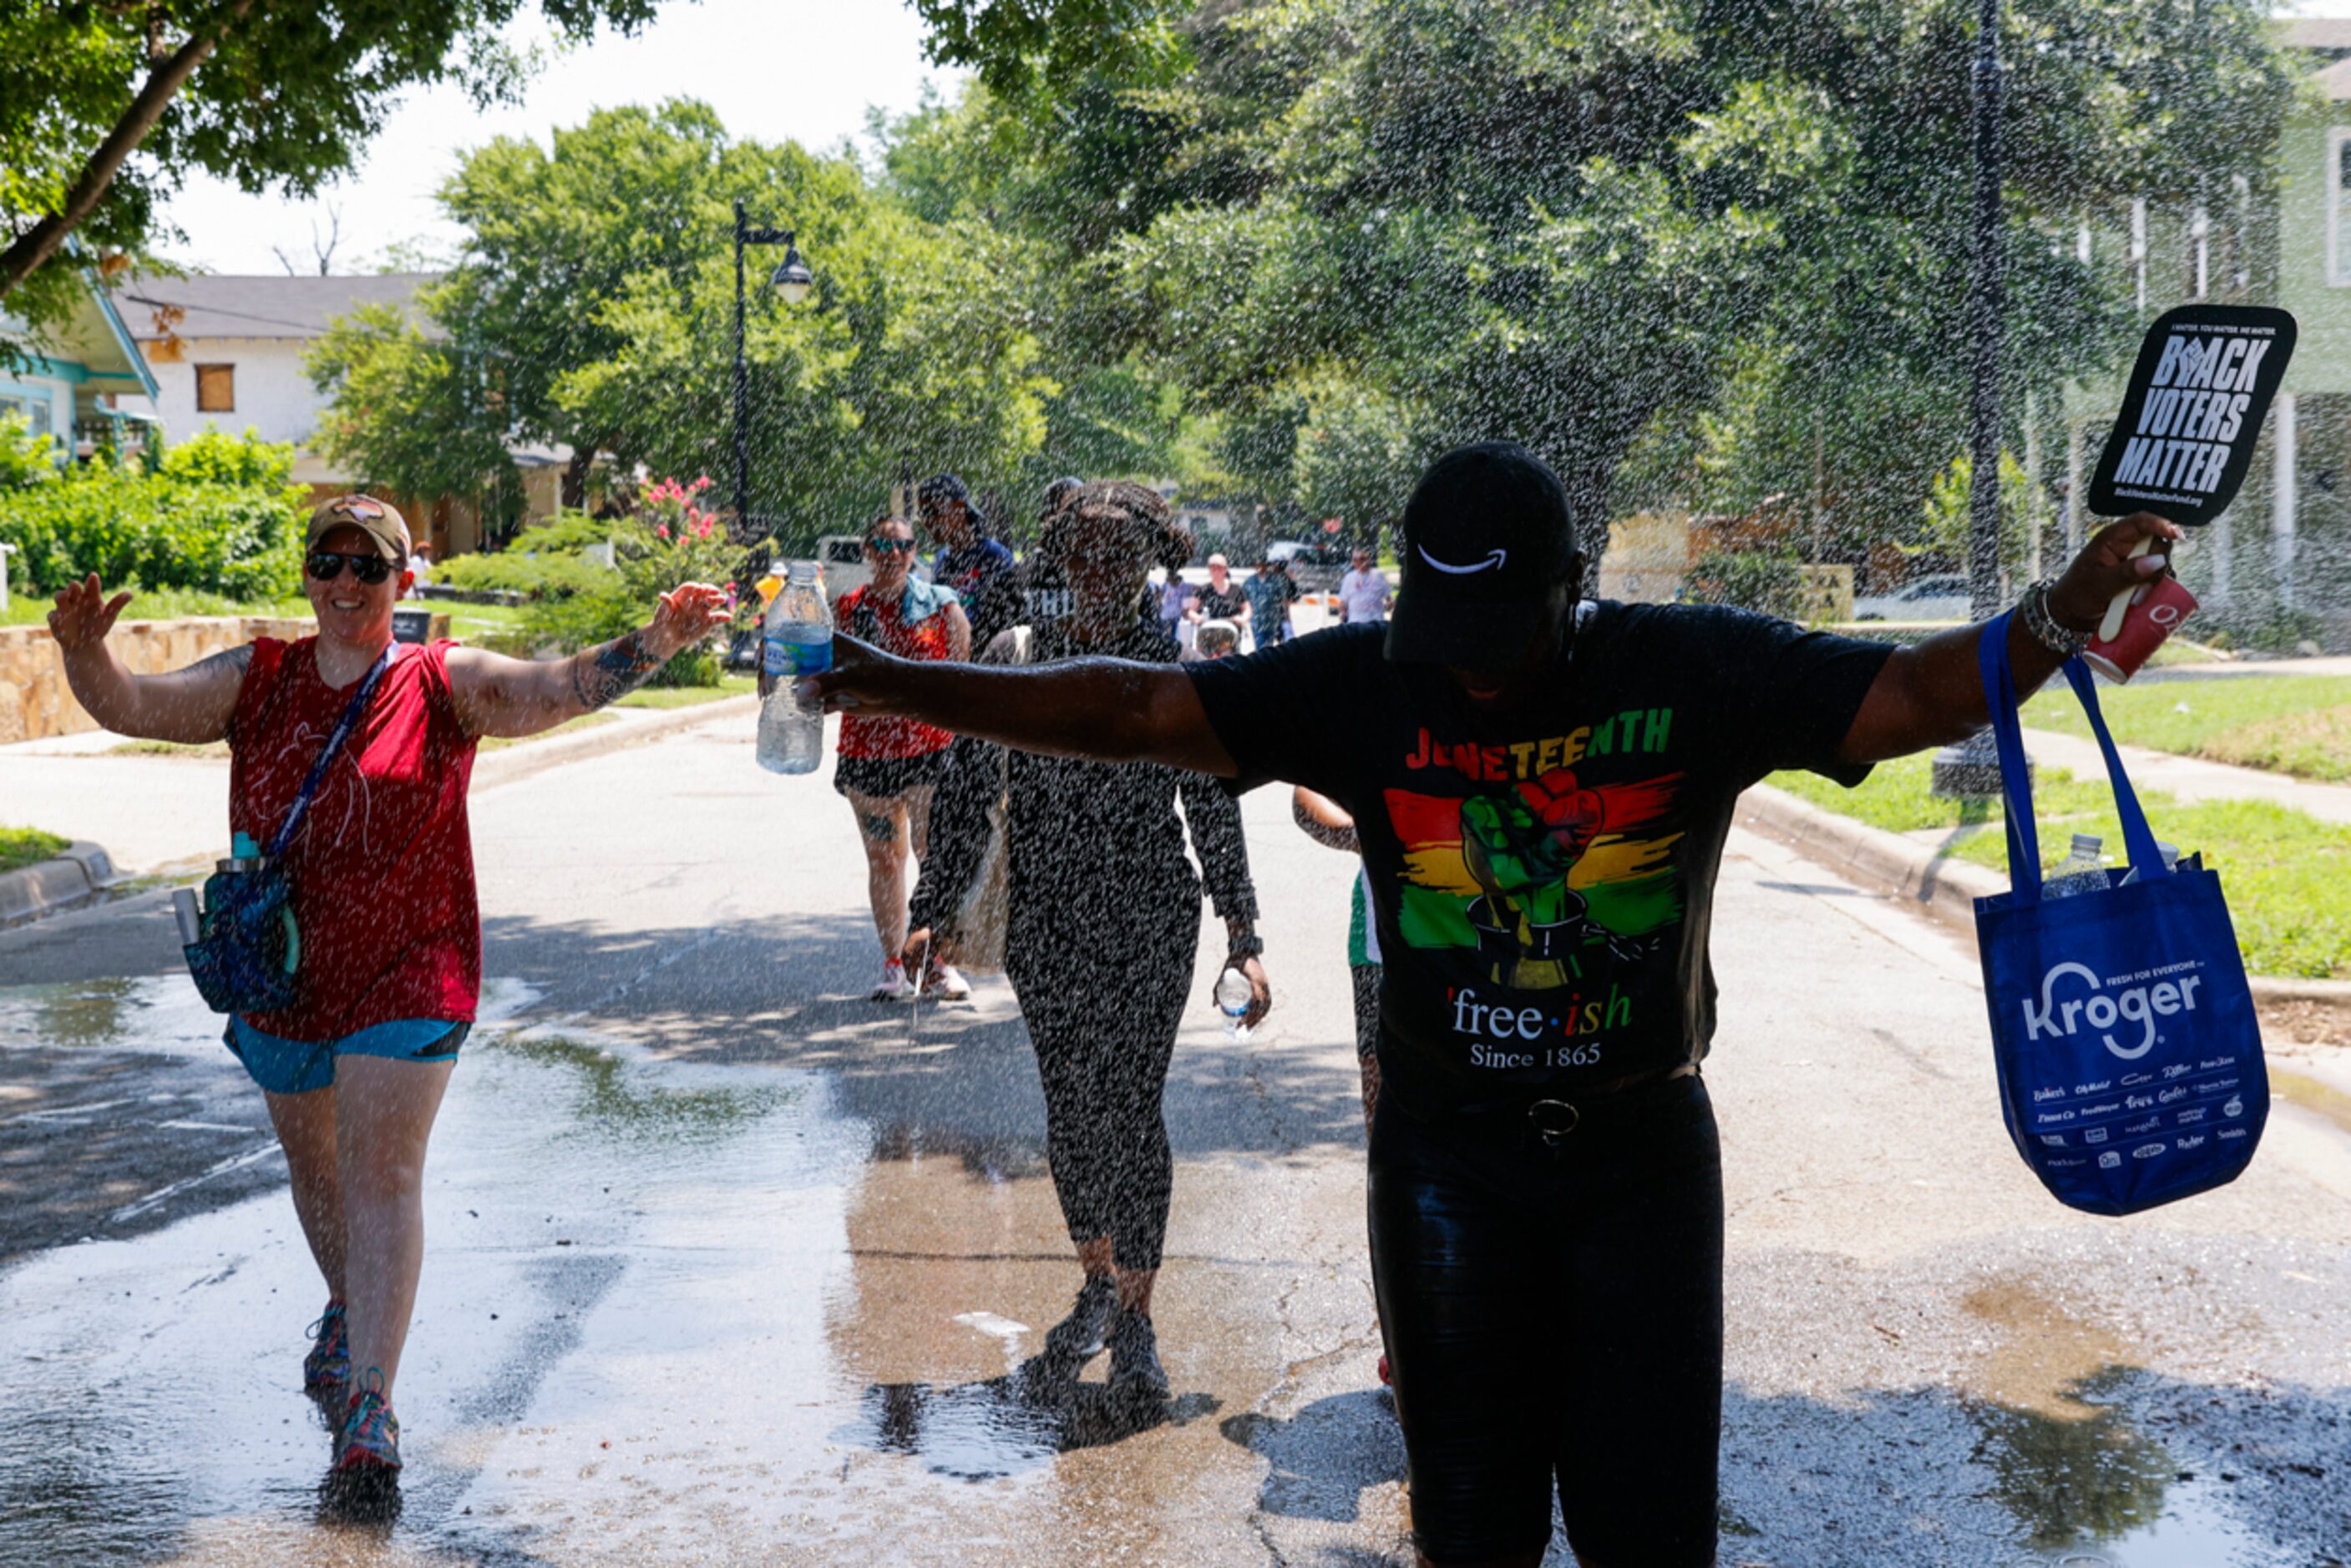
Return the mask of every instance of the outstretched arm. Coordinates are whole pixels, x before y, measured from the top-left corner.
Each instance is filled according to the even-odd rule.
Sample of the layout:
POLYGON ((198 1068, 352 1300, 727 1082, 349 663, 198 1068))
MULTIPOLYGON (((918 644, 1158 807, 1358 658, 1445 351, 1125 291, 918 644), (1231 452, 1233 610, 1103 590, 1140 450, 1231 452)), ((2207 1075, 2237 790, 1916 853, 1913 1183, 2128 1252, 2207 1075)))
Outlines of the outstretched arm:
POLYGON ((1353 818, 1342 806, 1326 796, 1300 784, 1293 790, 1293 818, 1298 826, 1318 844, 1351 854, 1360 853, 1360 844, 1353 818))
MULTIPOLYGON (((1949 631, 1896 653, 1882 667, 1844 738, 1838 756, 1846 763, 1872 763, 1964 739, 1991 722, 1977 659, 1983 624, 1949 631)), ((2169 544, 2182 536, 2179 526, 2150 514, 2141 514, 2107 526, 2091 539, 2050 591, 2049 609, 2062 625, 2088 633, 2095 628, 2116 594, 2143 586, 2168 567, 2169 544), (2164 549, 2132 559, 2130 552, 2140 539, 2151 536, 2162 542, 2164 549)), ((2020 615, 2009 619, 2010 656, 2019 698, 2029 695, 2062 667, 2063 659, 2027 631, 2020 615)))
POLYGON ((248 645, 225 650, 181 670, 157 675, 135 675, 123 667, 105 640, 132 594, 126 591, 108 598, 95 573, 57 593, 48 621, 74 698, 104 729, 137 738, 199 745, 225 739, 253 649, 248 645))
POLYGON ((1154 761, 1184 770, 1232 778, 1238 769, 1210 725, 1189 677, 1174 666, 1105 659, 1083 659, 1034 669, 903 660, 838 632, 833 639, 833 670, 801 682, 802 695, 820 698, 828 711, 850 709, 868 715, 902 715, 1031 753, 1112 762, 1154 761))
POLYGON ((522 660, 472 649, 453 649, 447 661, 454 699, 468 734, 522 737, 599 710, 643 684, 674 655, 727 623, 725 590, 707 584, 687 584, 662 596, 653 622, 613 640, 555 662, 522 660))

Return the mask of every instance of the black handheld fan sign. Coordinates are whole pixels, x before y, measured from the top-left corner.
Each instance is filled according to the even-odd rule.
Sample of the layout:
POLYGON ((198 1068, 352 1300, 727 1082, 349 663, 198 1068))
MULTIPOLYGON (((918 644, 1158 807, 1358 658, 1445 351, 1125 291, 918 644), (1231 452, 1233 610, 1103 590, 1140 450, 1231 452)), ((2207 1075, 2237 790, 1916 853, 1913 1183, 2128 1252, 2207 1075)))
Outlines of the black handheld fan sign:
POLYGON ((2088 510, 2111 518, 2148 511, 2185 526, 2208 524, 2227 508, 2244 480, 2262 423, 2283 377, 2296 340, 2296 323, 2290 312, 2270 307, 2199 304, 2172 308, 2155 320, 2143 340, 2120 410, 2089 489, 2088 510))

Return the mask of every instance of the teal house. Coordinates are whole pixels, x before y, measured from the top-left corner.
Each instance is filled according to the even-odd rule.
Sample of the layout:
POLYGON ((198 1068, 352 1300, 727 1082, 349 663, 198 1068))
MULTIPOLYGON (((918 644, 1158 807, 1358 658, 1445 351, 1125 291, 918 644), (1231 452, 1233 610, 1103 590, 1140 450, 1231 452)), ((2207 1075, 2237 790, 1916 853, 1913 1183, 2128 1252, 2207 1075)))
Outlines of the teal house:
POLYGON ((117 410, 115 400, 124 395, 153 400, 159 389, 145 359, 105 290, 91 273, 83 272, 83 287, 68 319, 36 337, 23 321, 0 309, 0 417, 17 415, 33 433, 55 440, 60 462, 89 454, 102 439, 120 446, 141 442, 152 417, 117 410))

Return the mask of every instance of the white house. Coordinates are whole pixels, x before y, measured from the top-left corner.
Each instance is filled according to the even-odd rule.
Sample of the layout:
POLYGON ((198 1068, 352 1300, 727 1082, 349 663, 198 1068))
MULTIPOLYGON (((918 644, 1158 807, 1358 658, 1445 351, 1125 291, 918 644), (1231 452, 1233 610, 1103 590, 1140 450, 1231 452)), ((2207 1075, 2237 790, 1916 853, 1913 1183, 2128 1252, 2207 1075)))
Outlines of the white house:
POLYGON ((408 273, 353 276, 200 275, 182 278, 139 275, 122 281, 113 297, 143 351, 157 381, 156 410, 168 431, 179 438, 208 427, 236 434, 250 429, 264 439, 297 446, 296 481, 329 488, 352 480, 311 449, 314 433, 326 403, 303 369, 303 356, 334 319, 374 303, 404 307, 414 317, 413 298, 437 274, 408 273))
POLYGON ((60 461, 70 455, 88 457, 101 434, 122 445, 141 441, 148 416, 124 412, 154 396, 159 387, 130 329, 110 300, 94 269, 81 272, 87 286, 77 297, 70 316, 48 333, 36 337, 23 321, 0 309, 0 341, 13 352, 0 358, 0 415, 15 415, 30 433, 56 441, 60 461))

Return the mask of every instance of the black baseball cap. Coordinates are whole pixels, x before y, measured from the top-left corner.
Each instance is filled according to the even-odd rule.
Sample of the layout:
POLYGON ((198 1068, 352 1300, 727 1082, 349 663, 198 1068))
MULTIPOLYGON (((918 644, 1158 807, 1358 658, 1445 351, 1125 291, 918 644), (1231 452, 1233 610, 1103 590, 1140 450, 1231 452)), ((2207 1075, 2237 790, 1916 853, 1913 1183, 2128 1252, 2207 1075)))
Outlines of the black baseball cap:
POLYGON ((947 504, 956 503, 971 505, 971 495, 960 477, 951 472, 942 472, 925 480, 918 488, 918 503, 925 504, 947 504))
POLYGON ((1561 479, 1541 459, 1517 442, 1489 441, 1458 447, 1438 458, 1425 472, 1405 504, 1402 525, 1400 588, 1385 638, 1385 655, 1391 661, 1434 663, 1474 670, 1497 670, 1516 662, 1535 633, 1552 589, 1569 576, 1577 553, 1572 507, 1561 479))

